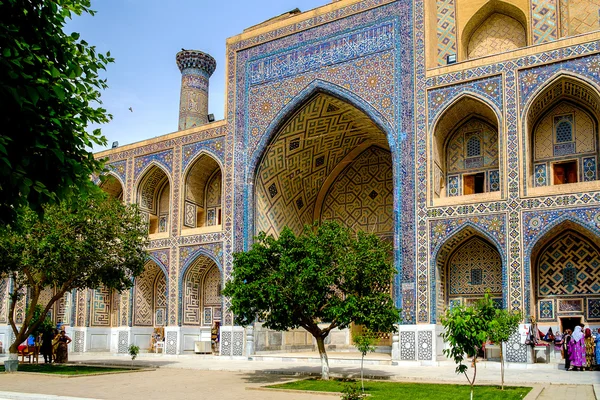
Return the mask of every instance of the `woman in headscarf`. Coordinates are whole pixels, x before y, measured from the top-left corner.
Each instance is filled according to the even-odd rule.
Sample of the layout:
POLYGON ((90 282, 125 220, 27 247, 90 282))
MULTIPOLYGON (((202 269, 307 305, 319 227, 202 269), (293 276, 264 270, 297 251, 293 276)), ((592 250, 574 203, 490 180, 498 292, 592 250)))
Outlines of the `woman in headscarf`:
POLYGON ((574 331, 571 336, 571 340, 569 343, 569 349, 571 364, 574 370, 578 370, 582 371, 586 363, 586 355, 584 337, 581 326, 576 326, 574 331))

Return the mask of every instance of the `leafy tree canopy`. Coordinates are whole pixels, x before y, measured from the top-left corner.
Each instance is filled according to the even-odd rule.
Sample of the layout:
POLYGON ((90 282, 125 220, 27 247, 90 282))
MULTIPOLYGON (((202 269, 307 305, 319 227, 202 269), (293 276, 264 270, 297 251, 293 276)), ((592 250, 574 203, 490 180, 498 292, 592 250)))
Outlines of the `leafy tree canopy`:
POLYGON ((373 331, 392 332, 400 319, 399 311, 395 306, 390 293, 390 285, 396 272, 391 261, 391 246, 374 235, 361 232, 355 233, 335 222, 326 222, 319 226, 306 226, 302 235, 297 236, 288 228, 284 228, 277 239, 264 233, 260 233, 250 251, 234 254, 233 279, 227 283, 223 295, 231 297, 231 307, 237 323, 245 326, 250 324, 258 317, 266 327, 277 330, 284 330, 303 327, 316 339, 323 363, 323 377, 326 378, 327 362, 324 345, 324 340, 332 329, 348 327, 352 323, 363 325, 373 331))
POLYGON ((46 202, 56 202, 75 191, 89 188, 91 174, 100 170, 101 164, 87 148, 107 144, 99 129, 87 133, 86 128, 89 124, 107 123, 111 117, 100 105, 100 90, 107 87, 106 82, 97 74, 113 61, 109 54, 99 53, 76 33, 66 34, 64 28, 67 20, 76 15, 93 14, 89 0, 0 0, 0 124, 3 128, 0 134, 0 222, 8 223, 14 220, 17 207, 27 205, 39 213, 46 202))
POLYGON ((146 254, 144 249, 147 239, 147 227, 135 205, 126 205, 106 195, 97 187, 91 195, 70 198, 59 203, 45 206, 42 220, 30 208, 20 208, 14 225, 0 226, 0 277, 11 277, 13 284, 9 321, 17 338, 9 350, 16 354, 16 346, 37 329, 54 303, 67 292, 76 289, 105 287, 121 291, 132 286, 132 278, 139 275, 143 270, 146 254), (17 329, 14 319, 14 310, 17 299, 29 290, 29 309, 21 327, 17 329), (34 313, 43 288, 52 288, 55 294, 47 304, 40 304, 43 308, 42 315, 34 319, 34 313))

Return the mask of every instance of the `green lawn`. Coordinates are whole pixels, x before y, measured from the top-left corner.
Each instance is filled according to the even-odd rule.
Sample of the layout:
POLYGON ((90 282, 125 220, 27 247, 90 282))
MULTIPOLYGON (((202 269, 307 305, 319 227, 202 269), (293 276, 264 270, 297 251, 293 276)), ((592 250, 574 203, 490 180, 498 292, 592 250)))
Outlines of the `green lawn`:
MULTIPOLYGON (((404 399, 416 400, 425 399, 446 400, 469 399, 470 393, 470 387, 465 385, 440 384, 403 383, 393 382, 365 381, 365 392, 371 395, 368 399, 379 400, 389 400, 404 399)), ((532 389, 528 387, 506 387, 502 392, 498 386, 476 386, 474 390, 474 400, 484 400, 500 399, 504 400, 521 399, 532 389)), ((338 380, 322 381, 318 379, 309 379, 288 383, 269 386, 271 388, 318 391, 333 392, 341 392, 348 383, 338 380)), ((360 380, 356 382, 360 387, 360 380)))
MULTIPOLYGON (((42 373, 64 375, 81 375, 105 373, 129 371, 132 369, 126 368, 113 368, 97 366, 62 365, 54 364, 50 365, 46 364, 19 364, 18 372, 27 372, 42 373)), ((4 372, 4 366, 0 364, 0 372, 4 372)))

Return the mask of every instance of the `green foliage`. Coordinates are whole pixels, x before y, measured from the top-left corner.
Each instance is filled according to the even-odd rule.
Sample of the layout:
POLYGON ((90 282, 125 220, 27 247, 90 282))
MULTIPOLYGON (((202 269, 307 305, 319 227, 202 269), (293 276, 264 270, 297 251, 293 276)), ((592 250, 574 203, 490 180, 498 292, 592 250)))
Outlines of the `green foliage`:
POLYGON ((319 226, 306 226, 302 235, 297 236, 286 226, 277 239, 264 233, 260 233, 250 251, 234 254, 233 279, 228 282, 222 294, 232 298, 231 308, 235 315, 236 323, 245 326, 251 323, 258 317, 266 327, 277 330, 284 330, 302 327, 314 335, 327 335, 331 329, 348 327, 353 321, 374 331, 390 332, 395 330, 394 326, 400 319, 399 310, 395 307, 389 290, 395 271, 390 259, 391 250, 389 245, 374 235, 361 232, 355 233, 335 222, 326 222, 319 226), (330 325, 322 330, 316 325, 322 321, 328 321, 330 325))
MULTIPOLYGON (((35 306, 32 312, 32 318, 30 324, 35 326, 37 323, 37 328, 30 333, 36 337, 40 334, 51 331, 55 327, 48 313, 43 311, 45 311, 43 307, 39 304, 35 306), (38 323, 39 319, 42 322, 38 323)), ((26 315, 30 313, 29 306, 26 311, 26 315)))
MULTIPOLYGON (((469 385, 447 384, 427 384, 412 382, 408 383, 383 381, 367 381, 366 387, 368 394, 368 399, 379 400, 428 400, 432 399, 439 400, 458 400, 468 398, 470 389, 469 385)), ((341 392, 348 382, 336 379, 327 381, 315 379, 305 379, 286 383, 273 385, 268 387, 282 389, 303 390, 327 392, 341 392)), ((530 392, 531 387, 509 387, 502 391, 496 386, 484 386, 478 385, 477 390, 480 398, 488 400, 521 400, 530 392)))
POLYGON ((0 222, 11 222, 16 218, 15 211, 21 206, 28 206, 37 212, 42 211, 42 205, 48 202, 56 202, 79 190, 87 190, 92 184, 89 178, 92 173, 100 171, 102 163, 88 150, 94 145, 106 145, 106 140, 98 129, 87 131, 88 125, 107 123, 111 117, 100 105, 100 90, 107 88, 106 81, 98 75, 113 59, 107 54, 99 53, 75 32, 68 34, 64 31, 66 22, 75 16, 94 13, 90 8, 90 0, 0 0, 0 124, 3 128, 0 138, 0 222))
POLYGON ((503 343, 508 342, 510 336, 516 332, 522 319, 522 313, 515 311, 511 311, 503 309, 496 310, 494 319, 491 321, 489 329, 489 339, 495 343, 503 343))
POLYGON ((284 330, 303 327, 315 338, 321 355, 323 380, 328 378, 328 369, 324 340, 332 329, 348 327, 353 322, 374 331, 387 332, 395 331, 395 324, 400 321, 400 311, 395 306, 390 293, 390 285, 396 272, 391 262, 391 246, 374 235, 361 232, 354 233, 336 222, 326 222, 319 226, 306 226, 302 235, 296 236, 288 227, 284 228, 278 239, 261 232, 250 251, 234 254, 233 277, 226 285, 223 295, 231 298, 231 309, 235 315, 236 323, 245 326, 250 324, 258 317, 269 329, 284 330), (323 322, 326 326, 319 326, 323 322))
POLYGON ((361 400, 365 398, 366 396, 361 390, 356 383, 351 383, 345 385, 342 391, 343 395, 341 397, 342 400, 361 400))
POLYGON ((128 351, 132 359, 132 361, 135 360, 135 359, 139 353, 140 349, 139 346, 132 344, 131 344, 128 349, 128 351))
MULTIPOLYGON (((15 335, 17 344, 38 328, 42 321, 32 322, 33 312, 36 308, 42 290, 47 287, 54 287, 54 295, 47 304, 40 304, 45 314, 68 290, 104 287, 122 291, 132 286, 132 278, 142 273, 146 255, 144 248, 147 241, 147 228, 136 206, 124 204, 106 195, 97 188, 85 197, 70 198, 54 205, 45 205, 43 220, 29 208, 20 208, 14 226, 0 225, 0 276, 10 276, 13 281, 13 288, 10 294, 12 300, 9 321, 15 335), (18 330, 13 319, 14 306, 26 287, 29 291, 30 309, 18 330)), ((11 345, 11 352, 17 352, 11 345)))
POLYGON ((376 351, 374 344, 377 338, 373 332, 366 330, 360 334, 354 335, 353 340, 354 344, 357 349, 362 354, 363 358, 367 353, 376 351))

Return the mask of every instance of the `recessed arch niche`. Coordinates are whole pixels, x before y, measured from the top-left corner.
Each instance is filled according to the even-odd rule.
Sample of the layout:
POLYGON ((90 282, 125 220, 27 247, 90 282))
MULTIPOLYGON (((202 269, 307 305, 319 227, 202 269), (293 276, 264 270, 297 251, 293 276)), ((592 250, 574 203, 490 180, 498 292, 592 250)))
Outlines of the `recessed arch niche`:
POLYGON ((155 262, 150 260, 146 264, 144 270, 141 275, 135 278, 134 287, 134 301, 133 326, 165 326, 167 322, 167 290, 166 277, 163 271, 155 262))
POLYGON ((432 180, 430 185, 433 198, 440 198, 499 191, 501 187, 502 177, 502 170, 500 162, 500 152, 502 139, 499 128, 499 122, 495 112, 487 103, 472 96, 468 95, 460 98, 446 109, 437 120, 433 132, 432 151, 430 156, 433 162, 430 163, 432 170, 430 174, 432 180))
POLYGON ((298 234, 305 224, 312 224, 315 220, 336 219, 351 227, 379 233, 388 236, 392 233, 393 203, 392 157, 385 133, 364 113, 352 105, 334 96, 323 93, 316 93, 297 108, 275 133, 268 144, 257 166, 254 185, 255 195, 255 233, 262 231, 277 236, 286 225, 298 234))
POLYGON ((215 226, 221 225, 222 216, 221 212, 222 202, 222 173, 219 163, 209 155, 203 153, 190 166, 185 176, 184 185, 184 209, 183 222, 182 226, 184 230, 192 228, 215 226))
POLYGON ((103 180, 100 184, 100 188, 111 197, 119 200, 123 202, 123 187, 120 180, 112 174, 108 174, 103 180))
POLYGON ((599 137, 598 122, 600 115, 600 95, 597 90, 587 83, 575 77, 565 75, 553 80, 535 96, 529 104, 525 120, 526 124, 528 155, 527 167, 528 187, 540 187, 560 184, 593 181, 598 180, 598 149, 599 137))
POLYGON ((469 306, 483 297, 488 290, 492 298, 499 308, 503 305, 503 293, 502 258, 496 245, 489 240, 477 230, 471 227, 467 226, 454 234, 441 246, 436 256, 435 287, 435 305, 437 318, 443 315, 446 310, 460 304, 469 306))
POLYGON ((141 211, 147 219, 149 228, 149 233, 151 234, 168 232, 170 211, 170 183, 168 177, 164 170, 156 165, 151 165, 140 179, 137 192, 137 202, 141 211))
POLYGON ((219 268, 213 260, 206 256, 200 255, 186 270, 183 278, 182 287, 182 325, 195 326, 210 326, 217 321, 221 321, 221 305, 222 301, 221 290, 221 276, 219 268))

